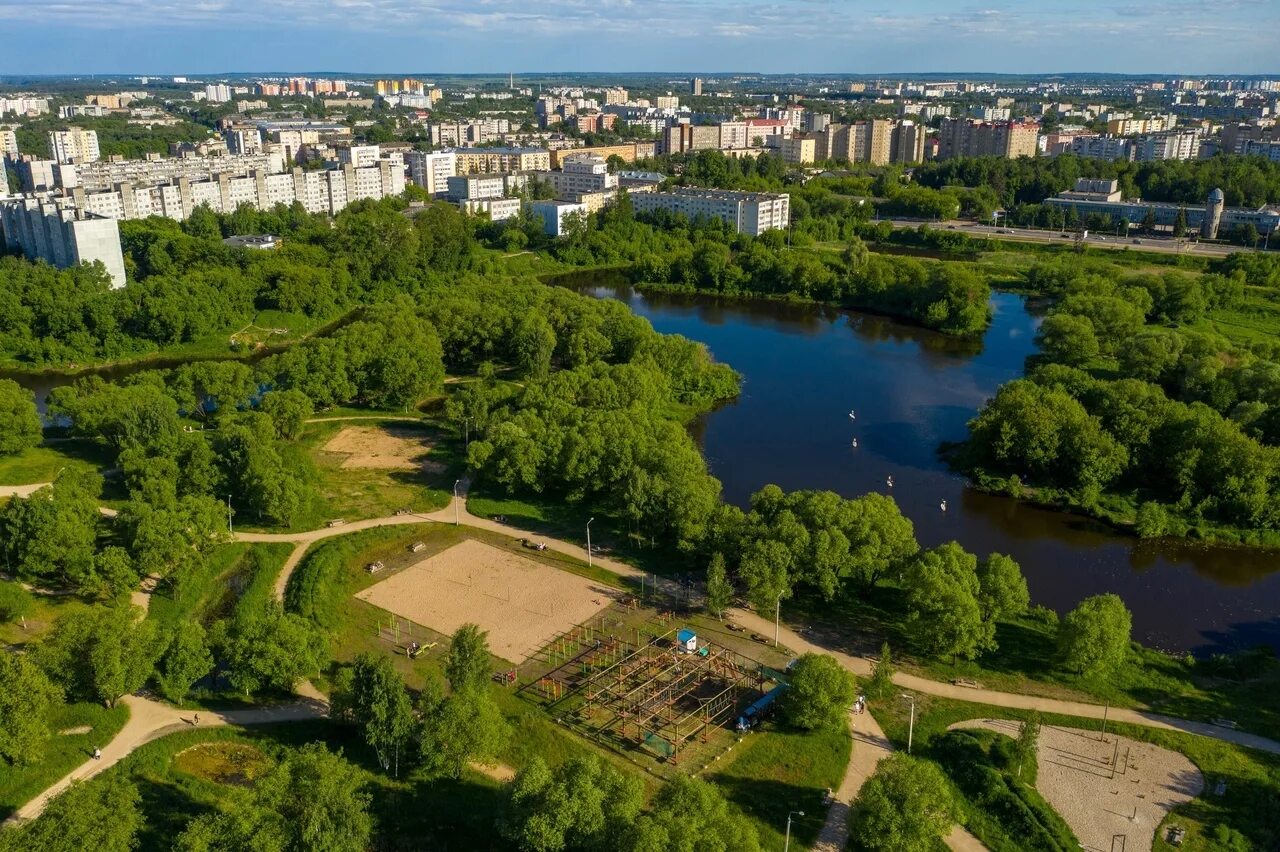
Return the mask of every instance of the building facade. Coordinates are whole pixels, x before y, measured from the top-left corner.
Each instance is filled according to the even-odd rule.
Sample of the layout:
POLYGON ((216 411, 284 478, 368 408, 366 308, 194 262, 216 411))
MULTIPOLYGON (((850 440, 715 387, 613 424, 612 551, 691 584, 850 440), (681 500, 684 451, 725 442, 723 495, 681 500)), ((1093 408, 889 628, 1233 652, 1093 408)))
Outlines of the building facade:
POLYGON ((1038 154, 1038 141, 1039 125, 1028 122, 983 122, 966 119, 944 119, 939 134, 939 158, 995 156, 1013 159, 1021 156, 1034 157, 1038 154))
POLYGON ((101 262, 107 271, 113 288, 124 287, 126 279, 117 221, 66 208, 52 199, 24 198, 0 203, 0 224, 6 245, 12 249, 19 250, 29 259, 45 261, 61 269, 83 263, 101 262))
POLYGON ((757 236, 769 230, 787 228, 790 223, 789 196, 785 194, 757 193, 683 187, 664 192, 635 193, 630 196, 635 212, 648 212, 662 210, 683 215, 692 220, 700 217, 720 219, 739 233, 757 236))
POLYGON ((91 163, 100 159, 99 143, 96 131, 79 128, 71 128, 63 130, 48 132, 48 145, 51 159, 60 164, 83 163, 91 163))

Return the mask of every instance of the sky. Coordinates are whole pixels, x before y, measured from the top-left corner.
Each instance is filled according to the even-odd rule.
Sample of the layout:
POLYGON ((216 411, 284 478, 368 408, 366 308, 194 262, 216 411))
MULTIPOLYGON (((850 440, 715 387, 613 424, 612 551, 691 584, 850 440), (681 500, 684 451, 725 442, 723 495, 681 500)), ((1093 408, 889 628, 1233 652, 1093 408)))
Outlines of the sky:
POLYGON ((915 72, 1022 73, 1087 72, 1183 74, 1280 74, 1280 0, 979 0, 975 3, 933 0, 0 0, 0 74, 204 74, 264 71, 339 71, 381 73, 625 72, 630 71, 890 74, 915 72))

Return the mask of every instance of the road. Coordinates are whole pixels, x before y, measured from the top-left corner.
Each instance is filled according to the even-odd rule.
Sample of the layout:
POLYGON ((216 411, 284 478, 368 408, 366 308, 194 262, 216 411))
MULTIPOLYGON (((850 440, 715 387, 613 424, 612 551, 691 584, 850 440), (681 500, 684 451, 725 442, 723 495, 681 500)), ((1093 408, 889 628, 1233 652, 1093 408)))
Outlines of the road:
MULTIPOLYGON (((1016 242, 1027 242, 1066 245, 1074 245, 1074 235, 1060 230, 1032 229, 988 225, 961 220, 953 220, 946 222, 897 219, 886 219, 896 228, 916 228, 923 224, 935 229, 958 231, 969 236, 1016 242)), ((1120 237, 1115 235, 1091 233, 1085 243, 1090 248, 1140 251, 1210 257, 1224 257, 1232 253, 1252 251, 1244 247, 1183 241, 1159 237, 1120 237)))

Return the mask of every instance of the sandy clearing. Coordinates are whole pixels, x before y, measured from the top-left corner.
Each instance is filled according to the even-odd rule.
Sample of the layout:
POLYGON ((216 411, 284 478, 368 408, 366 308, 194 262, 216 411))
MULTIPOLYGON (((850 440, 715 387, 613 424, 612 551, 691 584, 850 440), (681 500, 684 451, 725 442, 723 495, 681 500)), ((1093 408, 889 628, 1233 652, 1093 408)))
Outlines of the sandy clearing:
POLYGON ((596 582, 478 541, 468 540, 419 562, 361 592, 355 597, 443 634, 450 634, 465 623, 475 623, 489 633, 490 648, 498 657, 520 663, 556 635, 586 621, 611 604, 619 592, 596 582))
POLYGON ((340 466, 344 469, 365 469, 410 470, 439 465, 426 459, 432 447, 421 432, 396 427, 348 426, 340 431, 323 446, 324 452, 345 456, 340 466))
MULTIPOLYGON (((1043 725, 1039 735, 1037 753, 1039 767, 1036 788, 1072 828, 1085 850, 1112 850, 1112 837, 1123 836, 1125 852, 1150 852, 1157 827, 1169 812, 1199 795, 1205 786, 1202 774, 1186 756, 1145 742, 1111 735, 1100 741, 1097 732, 1043 725)), ((980 719, 957 723, 951 728, 982 728, 1017 737, 1020 721, 980 719)))

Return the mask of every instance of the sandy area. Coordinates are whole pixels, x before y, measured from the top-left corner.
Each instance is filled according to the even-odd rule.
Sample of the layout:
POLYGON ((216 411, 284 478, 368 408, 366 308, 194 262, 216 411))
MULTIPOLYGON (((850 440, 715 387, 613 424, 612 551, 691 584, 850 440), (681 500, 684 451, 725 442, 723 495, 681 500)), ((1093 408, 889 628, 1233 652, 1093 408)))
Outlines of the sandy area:
POLYGON ((589 619, 612 602, 618 591, 581 577, 471 539, 415 564, 357 594, 360 599, 443 634, 451 634, 464 623, 475 623, 488 632, 492 653, 508 661, 521 662, 555 636, 589 619))
POLYGON ((393 427, 359 426, 348 426, 340 431, 323 446, 324 452, 345 456, 340 466, 345 469, 371 469, 410 470, 440 465, 427 459, 431 444, 425 441, 421 432, 393 427))
MULTIPOLYGON (((1170 811, 1198 795, 1204 788, 1203 774, 1184 755, 1149 744, 1110 734, 1101 742, 1096 732, 1045 725, 1040 730, 1037 753, 1039 768, 1036 789, 1073 829, 1085 850, 1111 851, 1113 837, 1124 836, 1124 852, 1150 852, 1157 827, 1170 811)), ((952 728, 984 728, 1017 737, 1019 721, 982 719, 958 723, 952 728)))

